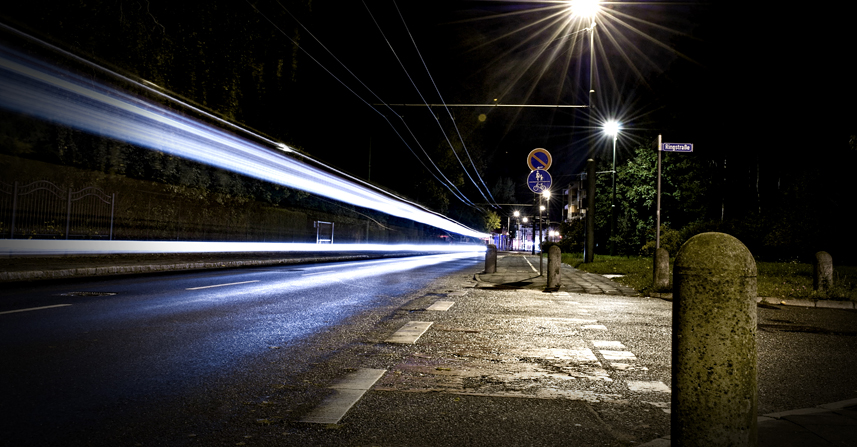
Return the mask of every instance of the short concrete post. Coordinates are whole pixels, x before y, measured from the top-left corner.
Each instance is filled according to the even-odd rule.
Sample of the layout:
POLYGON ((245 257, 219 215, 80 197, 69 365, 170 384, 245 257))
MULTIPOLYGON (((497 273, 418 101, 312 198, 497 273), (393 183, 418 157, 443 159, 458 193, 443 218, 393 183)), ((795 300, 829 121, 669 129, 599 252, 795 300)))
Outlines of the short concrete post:
POLYGON ((757 316, 756 312, 757 276, 756 264, 750 252, 738 239, 724 233, 702 233, 688 240, 678 252, 674 266, 674 294, 673 309, 671 441, 676 446, 757 446, 757 366, 756 343, 757 316))
POLYGON ((487 247, 485 259, 485 273, 496 273, 497 253, 497 247, 493 244, 489 244, 487 247))
POLYGON ((547 277, 546 288, 558 288, 561 284, 561 250, 558 246, 554 245, 549 248, 548 256, 547 277))
POLYGON ((833 267, 831 255, 823 251, 821 251, 816 253, 813 263, 813 289, 819 291, 825 291, 833 286, 833 267))
POLYGON ((657 248, 653 260, 653 289, 656 291, 666 291, 669 287, 669 254, 667 250, 663 248, 657 248))

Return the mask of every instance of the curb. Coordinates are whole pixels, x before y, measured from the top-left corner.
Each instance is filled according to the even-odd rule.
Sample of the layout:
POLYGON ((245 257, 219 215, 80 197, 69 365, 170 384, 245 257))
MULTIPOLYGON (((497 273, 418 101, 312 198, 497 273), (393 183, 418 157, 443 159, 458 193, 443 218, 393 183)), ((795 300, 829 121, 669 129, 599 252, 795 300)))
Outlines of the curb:
MULTIPOLYGON (((827 413, 845 409, 845 408, 857 406, 857 398, 820 405, 813 407, 786 411, 761 415, 757 415, 757 424, 760 425, 764 423, 779 420, 789 416, 827 413)), ((670 434, 643 444, 637 447, 668 447, 671 445, 670 434)))
POLYGON ((177 271, 199 270, 250 267, 321 263, 326 262, 339 262, 396 257, 404 257, 417 255, 417 252, 398 256, 389 254, 369 255, 336 256, 326 257, 284 258, 267 260, 249 260, 206 262, 196 262, 165 264, 151 264, 122 266, 90 267, 49 270, 41 270, 13 272, 0 272, 0 283, 9 282, 77 278, 116 275, 158 273, 177 271))
MULTIPOLYGON (((857 309, 857 304, 853 301, 816 300, 783 299, 771 297, 756 297, 757 304, 762 304, 777 305, 793 307, 817 308, 838 309, 850 310, 857 309)), ((672 293, 650 293, 649 297, 662 299, 668 301, 673 301, 672 293)))

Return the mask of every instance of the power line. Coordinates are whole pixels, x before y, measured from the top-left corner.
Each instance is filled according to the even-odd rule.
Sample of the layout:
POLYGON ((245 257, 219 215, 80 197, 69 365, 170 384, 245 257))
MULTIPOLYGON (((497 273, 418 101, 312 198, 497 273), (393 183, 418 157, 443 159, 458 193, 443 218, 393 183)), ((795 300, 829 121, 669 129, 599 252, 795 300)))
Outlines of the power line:
MULTIPOLYGON (((382 36, 409 80, 414 87, 421 99, 425 102, 427 102, 402 62, 389 40, 386 36, 366 3, 363 0, 363 4, 382 36)), ((491 202, 470 174, 459 156, 442 126, 437 118, 433 116, 435 120, 456 159, 461 166, 463 171, 486 201, 491 202)))

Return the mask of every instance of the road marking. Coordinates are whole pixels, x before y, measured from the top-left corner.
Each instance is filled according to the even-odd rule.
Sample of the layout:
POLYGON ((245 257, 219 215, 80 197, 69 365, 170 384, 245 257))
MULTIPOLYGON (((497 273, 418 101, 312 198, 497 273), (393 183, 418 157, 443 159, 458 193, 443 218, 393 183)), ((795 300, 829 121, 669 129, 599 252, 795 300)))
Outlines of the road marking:
POLYGON ((214 285, 197 287, 191 288, 186 288, 186 290, 196 290, 203 289, 220 287, 227 286, 244 284, 251 283, 259 282, 259 280, 255 280, 251 281, 248 281, 232 283, 214 285))
POLYGON ((433 323, 434 322, 428 322, 412 321, 407 323, 401 328, 389 337, 385 342, 390 343, 413 344, 424 334, 433 323))
POLYGON ((524 256, 521 257, 529 264, 529 265, 534 272, 538 273, 538 271, 528 259, 524 256))
POLYGON ((434 311, 448 311, 456 302, 450 301, 445 301, 439 300, 427 308, 427 310, 434 311))
POLYGON ((669 387, 662 382, 658 381, 646 382, 648 381, 627 381, 627 385, 630 391, 647 392, 661 392, 670 393, 671 391, 669 387))
POLYGON ((0 315, 7 314, 23 312, 39 310, 54 308, 71 306, 73 304, 60 304, 58 305, 44 306, 40 307, 20 309, 16 310, 0 312, 0 315))
POLYGON ((600 353, 604 356, 605 360, 615 360, 622 361, 637 360, 634 354, 628 351, 599 350, 600 353))
POLYGON ((591 340, 593 344, 596 348, 611 348, 619 350, 626 349, 624 345, 620 341, 591 340))
POLYGON ((328 397, 318 406, 311 411, 301 422, 311 423, 332 424, 338 423, 356 402, 387 372, 383 369, 375 369, 361 368, 356 371, 347 375, 330 387, 334 393, 328 397))
POLYGON ((308 276, 324 274, 329 273, 334 273, 337 271, 322 271, 324 272, 319 272, 303 274, 300 276, 308 276))

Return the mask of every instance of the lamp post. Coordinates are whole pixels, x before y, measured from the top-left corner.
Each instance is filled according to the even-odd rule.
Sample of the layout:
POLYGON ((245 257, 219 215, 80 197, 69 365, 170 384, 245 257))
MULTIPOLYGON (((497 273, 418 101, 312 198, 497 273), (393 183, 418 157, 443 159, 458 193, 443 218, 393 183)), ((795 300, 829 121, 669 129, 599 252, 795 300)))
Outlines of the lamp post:
MULTIPOLYGON (((590 25, 587 29, 589 33, 589 47, 590 54, 589 75, 588 110, 589 136, 590 140, 590 156, 594 158, 595 149, 594 102, 595 88, 595 54, 594 50, 595 28, 596 24, 595 20, 601 9, 600 0, 569 0, 571 16, 589 20, 590 25)), ((587 211, 586 222, 586 238, 584 254, 584 263, 593 262, 594 258, 595 237, 594 232, 594 188, 588 188, 588 199, 590 204, 587 211)), ((594 163, 590 157, 588 165, 592 165, 593 169, 587 168, 590 185, 594 185, 594 163)))
MULTIPOLYGON (((516 210, 516 211, 513 212, 513 215, 516 219, 516 225, 515 240, 519 239, 520 227, 519 219, 520 215, 520 212, 516 210)), ((515 249, 515 245, 513 241, 512 248, 515 249)))
MULTIPOLYGON (((522 223, 523 223, 525 227, 528 222, 528 218, 527 217, 523 217, 522 219, 522 223)), ((526 243, 522 243, 523 247, 522 246, 524 252, 526 250, 525 248, 525 244, 526 243)), ((527 240, 523 237, 523 233, 521 239, 524 242, 527 240)))
POLYGON ((615 204, 616 192, 616 145, 619 131, 621 127, 619 123, 615 121, 608 121, 604 126, 604 133, 613 137, 613 149, 612 174, 612 192, 611 205, 610 238, 610 256, 615 255, 615 242, 613 238, 615 234, 616 208, 615 204))

